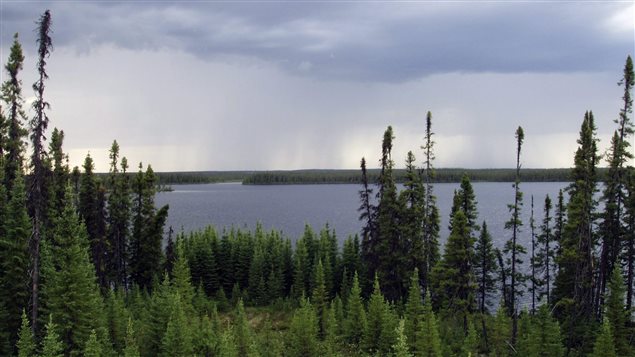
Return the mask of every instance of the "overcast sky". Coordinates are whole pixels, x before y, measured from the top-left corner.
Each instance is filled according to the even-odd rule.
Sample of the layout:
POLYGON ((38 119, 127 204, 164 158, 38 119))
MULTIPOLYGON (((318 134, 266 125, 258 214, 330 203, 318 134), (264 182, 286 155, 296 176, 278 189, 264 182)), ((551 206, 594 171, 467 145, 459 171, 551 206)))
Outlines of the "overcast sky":
POLYGON ((100 171, 107 171, 108 147, 115 138, 129 161, 151 163, 157 171, 260 169, 357 168, 363 155, 371 165, 378 165, 383 131, 392 124, 396 138, 392 156, 401 168, 407 152, 412 149, 420 162, 426 111, 433 112, 437 167, 514 167, 514 130, 521 124, 526 136, 522 159, 524 167, 571 167, 580 124, 586 109, 594 112, 603 151, 606 147, 621 106, 622 88, 617 86, 627 55, 633 55, 635 39, 634 1, 388 1, 360 2, 310 1, 178 2, 156 1, 118 2, 104 1, 12 2, 4 0, 0 2, 0 57, 5 65, 14 32, 19 32, 27 60, 22 74, 25 98, 32 101, 31 83, 35 81, 35 22, 47 7, 52 11, 54 51, 49 59, 46 96, 51 104, 51 126, 66 131, 65 148, 73 165, 80 164, 90 151, 100 171))

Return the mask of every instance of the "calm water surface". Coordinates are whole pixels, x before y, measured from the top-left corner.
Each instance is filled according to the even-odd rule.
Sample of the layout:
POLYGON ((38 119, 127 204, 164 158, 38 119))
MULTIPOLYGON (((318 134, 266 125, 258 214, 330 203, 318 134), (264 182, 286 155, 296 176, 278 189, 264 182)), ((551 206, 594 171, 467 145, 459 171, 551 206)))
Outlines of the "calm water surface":
MULTIPOLYGON (((273 229, 279 230, 294 241, 302 234, 305 224, 311 225, 316 231, 328 223, 336 232, 341 241, 349 235, 360 233, 361 225, 358 216, 359 199, 358 192, 361 186, 348 184, 320 185, 243 185, 239 183, 225 183, 221 184, 172 185, 174 191, 157 194, 156 201, 157 206, 170 204, 168 223, 177 232, 194 230, 213 225, 219 230, 231 227, 246 227, 253 229, 258 221, 268 230, 273 229)), ((510 232, 504 229, 504 223, 510 216, 507 206, 514 198, 514 189, 511 183, 502 183, 478 182, 473 184, 478 204, 479 222, 486 220, 496 246, 501 247, 510 236, 510 232)), ((531 239, 529 224, 531 195, 534 195, 534 212, 537 228, 540 224, 545 195, 549 194, 555 204, 559 190, 566 187, 567 183, 522 183, 520 187, 524 194, 524 205, 521 212, 524 224, 521 234, 521 242, 527 246, 531 239)), ((444 184, 434 184, 434 190, 442 218, 441 242, 445 242, 449 233, 447 227, 453 192, 460 187, 458 183, 444 184)))

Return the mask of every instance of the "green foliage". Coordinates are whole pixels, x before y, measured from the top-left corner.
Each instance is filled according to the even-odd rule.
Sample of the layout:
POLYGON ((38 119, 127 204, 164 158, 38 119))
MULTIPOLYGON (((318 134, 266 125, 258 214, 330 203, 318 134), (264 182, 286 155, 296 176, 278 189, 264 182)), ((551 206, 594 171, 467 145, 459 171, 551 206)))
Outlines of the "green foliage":
POLYGON ((590 356, 593 357, 618 357, 614 343, 614 339, 613 334, 611 328, 611 324, 609 320, 605 318, 600 332, 595 340, 593 351, 590 356))
POLYGON ((318 323, 318 335, 320 340, 324 340, 327 332, 328 304, 329 298, 326 290, 324 272, 321 258, 315 268, 315 286, 311 298, 311 303, 315 310, 318 323))
POLYGON ((36 345, 31 327, 25 312, 23 309, 21 319, 22 321, 18 335, 19 337, 16 345, 18 353, 18 357, 30 357, 34 355, 36 350, 36 345))
POLYGON ((551 316, 548 305, 541 305, 533 322, 532 333, 534 337, 537 347, 536 351, 538 356, 549 356, 558 357, 564 355, 564 347, 562 343, 562 339, 558 322, 551 316))
POLYGON ((394 355, 396 357, 410 357, 414 356, 410 352, 408 344, 404 330, 404 319, 400 319, 396 331, 397 341, 395 345, 393 345, 394 355))
POLYGON ((391 348, 396 342, 395 330, 397 321, 388 302, 384 298, 381 292, 379 282, 376 276, 374 284, 374 289, 368 303, 368 309, 366 329, 364 332, 363 341, 364 348, 371 354, 387 355, 391 352, 391 348))
POLYGON ((242 299, 240 299, 236 309, 236 316, 233 327, 233 334, 238 356, 243 357, 251 356, 255 354, 254 341, 253 333, 250 327, 249 322, 245 313, 244 307, 242 299))
POLYGON ((177 291, 171 298, 172 301, 171 312, 167 325, 165 333, 162 340, 161 351, 163 356, 172 356, 183 355, 187 356, 192 355, 194 351, 193 340, 193 334, 190 326, 187 320, 183 305, 184 304, 181 300, 181 297, 177 291))
POLYGON ((357 273, 355 273, 351 290, 348 300, 346 318, 344 322, 344 334, 347 342, 357 346, 362 342, 362 338, 367 325, 366 314, 361 295, 361 290, 357 273))
POLYGON ((304 357, 319 356, 318 339, 318 324, 315 310, 309 301, 303 300, 299 309, 294 314, 291 323, 287 339, 286 354, 291 357, 304 357))
POLYGON ((404 324, 402 333, 404 333, 409 350, 415 355, 419 355, 422 351, 422 347, 420 343, 422 339, 423 311, 424 311, 419 280, 418 268, 417 270, 416 267, 413 273, 404 315, 403 324, 404 324))
POLYGON ((426 295, 424 303, 423 319, 422 334, 423 337, 421 342, 422 350, 421 356, 434 357, 441 356, 441 340, 439 336, 439 330, 436 316, 432 309, 432 304, 429 292, 426 292, 426 295))
POLYGON ((479 337, 475 328, 474 324, 471 320, 468 325, 468 332, 463 343, 463 356, 474 357, 478 356, 479 337))
POLYGON ((496 313, 490 336, 490 346, 492 356, 499 357, 508 356, 512 350, 510 349, 511 343, 511 321, 504 306, 501 306, 496 313))
POLYGON ((103 356, 102 352, 102 348, 97 338, 97 334, 96 334, 95 330, 92 330, 88 340, 85 347, 83 356, 88 357, 98 357, 103 356))
POLYGON ((613 269, 609 283, 609 287, 608 296, 605 301, 606 317, 610 324, 614 341, 615 349, 618 355, 623 356, 632 355, 633 351, 631 346, 629 346, 629 331, 628 322, 630 322, 629 313, 624 307, 625 292, 625 288, 619 263, 613 269))
POLYGON ((475 256, 473 268, 477 286, 478 309, 484 315, 488 310, 488 303, 496 290, 496 272, 499 266, 496 262, 496 253, 492 242, 492 238, 488 230, 486 222, 483 221, 480 234, 475 246, 475 256))
POLYGON ((57 327, 53 322, 51 314, 49 316, 49 321, 45 327, 45 336, 42 342, 42 351, 39 357, 61 357, 65 355, 63 353, 64 349, 64 345, 56 331, 57 327))
POLYGON ((139 357, 140 355, 136 340, 132 319, 129 317, 126 330, 125 347, 123 351, 124 357, 139 357))

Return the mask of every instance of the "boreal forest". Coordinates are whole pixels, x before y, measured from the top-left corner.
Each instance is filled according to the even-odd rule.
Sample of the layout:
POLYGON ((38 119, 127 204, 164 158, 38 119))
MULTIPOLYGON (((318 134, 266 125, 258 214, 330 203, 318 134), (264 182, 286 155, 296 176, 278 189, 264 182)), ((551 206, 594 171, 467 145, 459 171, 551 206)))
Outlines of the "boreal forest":
POLYGON ((522 221, 520 212, 535 208, 523 194, 523 144, 526 135, 520 125, 514 134, 516 146, 508 148, 515 192, 509 197, 505 247, 495 248, 487 222, 480 219, 470 178, 465 174, 453 198, 448 237, 441 237, 440 215, 434 190, 435 139, 431 112, 421 118, 423 139, 419 150, 408 152, 398 190, 392 149, 395 137, 389 125, 377 146, 381 167, 370 175, 363 157, 355 181, 359 182, 359 216, 363 231, 340 242, 330 226, 315 230, 308 225, 302 237, 286 237, 276 230, 216 229, 174 233, 165 223, 170 207, 156 207, 154 201, 158 180, 150 165, 128 163, 116 141, 111 144, 109 174, 96 175, 90 154, 81 168, 70 168, 63 147, 64 131, 54 127, 54 114, 47 99, 48 62, 52 54, 52 14, 46 10, 37 21, 37 81, 31 86, 36 99, 29 108, 24 101, 27 88, 20 79, 25 59, 17 33, 3 69, 7 77, 1 88, 0 156, 0 355, 5 356, 425 356, 635 356, 634 288, 635 284, 635 169, 629 166, 633 161, 632 93, 634 78, 632 58, 628 55, 622 72, 614 71, 623 91, 622 105, 615 109, 614 131, 608 152, 599 152, 594 114, 581 108, 578 148, 567 171, 569 186, 555 197, 540 197, 535 203, 536 220, 522 221), (522 244, 520 231, 531 233, 530 244, 522 244))

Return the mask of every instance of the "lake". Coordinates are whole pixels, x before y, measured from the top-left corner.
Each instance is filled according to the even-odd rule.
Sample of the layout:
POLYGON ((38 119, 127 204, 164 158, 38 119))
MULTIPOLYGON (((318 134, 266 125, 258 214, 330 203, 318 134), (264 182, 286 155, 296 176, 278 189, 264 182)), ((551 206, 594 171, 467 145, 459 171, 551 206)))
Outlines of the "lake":
MULTIPOLYGON (((158 193, 156 197, 156 206, 170 204, 167 226, 172 226, 175 232, 196 230, 213 224, 220 232, 223 228, 236 227, 246 227, 253 229, 258 221, 268 230, 275 228, 294 241, 303 234, 305 223, 310 225, 318 232, 327 222, 336 232, 340 241, 351 235, 359 233, 361 226, 358 214, 360 185, 344 184, 322 185, 243 185, 239 183, 222 183, 217 184, 172 185, 174 191, 158 193)), ((514 202, 514 190, 512 183, 488 182, 476 182, 472 184, 478 201, 479 223, 486 220, 496 246, 501 247, 510 236, 511 232, 504 229, 504 224, 510 217, 507 205, 514 202)), ((531 236, 529 226, 531 196, 534 195, 534 212, 537 230, 542 219, 545 195, 549 194, 555 206, 559 190, 564 188, 569 184, 564 182, 534 182, 521 184, 521 189, 524 193, 524 205, 521 211, 524 225, 520 234, 520 241, 529 249, 531 236)), ((445 242, 449 234, 447 227, 454 189, 459 189, 459 183, 439 183, 433 185, 442 220, 441 243, 445 242)))

